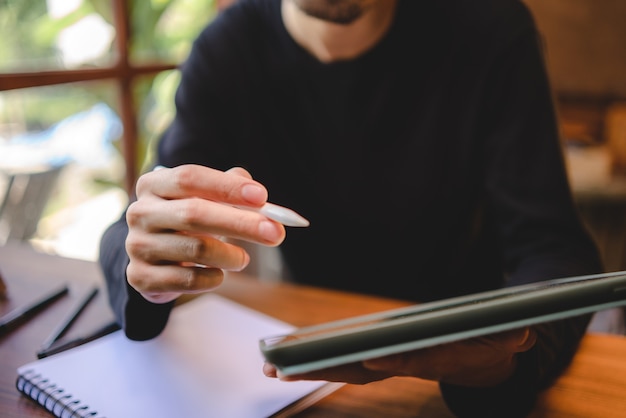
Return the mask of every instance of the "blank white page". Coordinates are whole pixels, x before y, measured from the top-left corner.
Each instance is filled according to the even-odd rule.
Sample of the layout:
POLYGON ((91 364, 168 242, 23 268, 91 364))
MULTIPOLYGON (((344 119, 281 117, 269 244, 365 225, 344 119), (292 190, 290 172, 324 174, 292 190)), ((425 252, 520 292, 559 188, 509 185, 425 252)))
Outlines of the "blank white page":
POLYGON ((133 417, 170 418, 174 417, 199 418, 215 417, 252 418, 269 416, 323 386, 327 382, 284 382, 264 376, 262 372, 263 359, 257 343, 261 337, 293 331, 292 326, 214 294, 206 294, 174 309, 167 326, 161 335, 151 340, 140 342, 128 340, 121 330, 85 345, 24 365, 17 370, 20 375, 31 369, 62 389, 74 399, 98 413, 94 416, 112 418, 133 417))

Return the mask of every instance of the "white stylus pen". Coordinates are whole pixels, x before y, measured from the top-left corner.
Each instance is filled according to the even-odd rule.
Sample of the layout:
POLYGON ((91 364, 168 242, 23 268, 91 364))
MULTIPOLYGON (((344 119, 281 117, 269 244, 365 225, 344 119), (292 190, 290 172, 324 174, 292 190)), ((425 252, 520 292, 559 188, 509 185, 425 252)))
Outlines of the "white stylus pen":
MULTIPOLYGON (((295 227, 307 227, 311 224, 307 219, 290 209, 274 204, 268 202, 260 208, 256 208, 244 206, 235 206, 240 209, 257 212, 269 218, 286 226, 295 227)), ((164 166, 158 165, 152 170, 155 171, 164 168, 164 166)))
POLYGON ((237 206, 238 208, 257 212, 265 216, 286 226, 295 227, 307 227, 311 224, 307 219, 290 209, 268 202, 260 208, 256 208, 237 206))

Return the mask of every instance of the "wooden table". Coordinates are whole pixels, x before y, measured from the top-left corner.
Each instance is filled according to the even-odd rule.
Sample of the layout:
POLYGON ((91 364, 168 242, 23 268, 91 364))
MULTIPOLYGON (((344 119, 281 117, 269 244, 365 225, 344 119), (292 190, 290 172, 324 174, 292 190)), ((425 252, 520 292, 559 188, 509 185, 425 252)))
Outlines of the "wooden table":
MULTIPOLYGON (((96 263, 39 254, 24 246, 11 244, 0 248, 0 269, 11 291, 18 281, 66 280, 72 288, 68 296, 56 302, 28 322, 0 338, 0 415, 4 418, 49 417, 48 413, 20 394, 14 387, 17 367, 36 358, 35 354, 41 342, 56 325, 84 288, 94 283, 104 283, 96 263)), ((626 337, 590 333, 584 339, 580 350, 571 366, 552 388, 543 394, 531 418, 626 418, 626 337)), ((307 325, 401 306, 402 302, 282 283, 261 282, 243 274, 231 274, 216 293, 298 326, 307 325)), ((345 386, 298 415, 304 417, 380 418, 409 417, 452 418, 443 402, 436 383, 411 378, 395 378, 362 386, 345 386)), ((105 293, 101 293, 75 325, 75 333, 109 320, 111 314, 106 303, 105 293)), ((8 302, 0 302, 0 309, 8 302)))

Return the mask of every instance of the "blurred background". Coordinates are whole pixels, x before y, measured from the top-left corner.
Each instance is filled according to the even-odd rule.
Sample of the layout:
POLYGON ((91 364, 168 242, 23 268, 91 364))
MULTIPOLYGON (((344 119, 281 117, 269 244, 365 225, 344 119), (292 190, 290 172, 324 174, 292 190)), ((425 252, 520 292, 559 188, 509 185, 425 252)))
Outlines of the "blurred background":
MULTIPOLYGON (((102 231, 121 214, 138 175, 146 168, 158 136, 173 116, 173 95, 178 82, 178 69, 198 32, 231 2, 214 0, 0 0, 0 245, 10 240, 28 241, 42 251, 75 258, 95 260, 102 231)), ((524 0, 535 16, 546 51, 546 61, 559 111, 564 152, 575 197, 584 218, 601 249, 608 270, 626 270, 626 49, 626 3, 622 0, 524 0)))
POLYGON ((173 96, 178 80, 177 66, 183 61, 195 36, 213 17, 221 4, 214 0, 160 0, 138 1, 114 0, 6 0, 0 2, 0 244, 10 239, 27 240, 41 250, 70 257, 93 260, 97 257, 98 241, 105 227, 119 217, 126 204, 135 179, 148 159, 155 139, 172 117, 173 96))

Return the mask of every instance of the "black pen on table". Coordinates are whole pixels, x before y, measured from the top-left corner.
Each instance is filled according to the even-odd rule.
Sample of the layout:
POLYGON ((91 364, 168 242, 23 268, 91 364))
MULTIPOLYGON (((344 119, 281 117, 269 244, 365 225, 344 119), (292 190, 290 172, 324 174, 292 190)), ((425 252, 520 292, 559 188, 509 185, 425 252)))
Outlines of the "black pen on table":
POLYGON ((14 309, 0 318, 0 334, 14 326, 26 320, 39 311, 50 304, 54 301, 69 292, 66 284, 54 289, 45 295, 40 299, 28 305, 14 309))
POLYGON ((96 295, 99 289, 94 286, 87 294, 84 299, 80 300, 70 312, 68 316, 64 320, 49 336, 43 343, 40 351, 45 351, 65 333, 77 319, 81 313, 96 295))
POLYGON ((93 332, 82 337, 67 341, 58 341, 45 350, 41 350, 37 353, 37 357, 41 359, 84 344, 92 341, 118 330, 122 328, 114 320, 97 329, 93 332))

